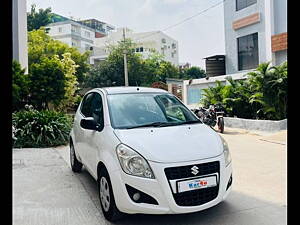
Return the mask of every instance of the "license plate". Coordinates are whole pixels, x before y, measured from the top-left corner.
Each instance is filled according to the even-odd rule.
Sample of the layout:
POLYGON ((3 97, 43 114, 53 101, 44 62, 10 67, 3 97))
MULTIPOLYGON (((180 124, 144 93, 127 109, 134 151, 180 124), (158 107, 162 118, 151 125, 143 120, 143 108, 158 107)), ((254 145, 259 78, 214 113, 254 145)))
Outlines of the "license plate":
POLYGON ((216 186, 217 184, 217 177, 215 174, 214 176, 202 177, 190 180, 180 181, 177 182, 177 184, 178 192, 182 192, 194 190, 206 188, 216 186))

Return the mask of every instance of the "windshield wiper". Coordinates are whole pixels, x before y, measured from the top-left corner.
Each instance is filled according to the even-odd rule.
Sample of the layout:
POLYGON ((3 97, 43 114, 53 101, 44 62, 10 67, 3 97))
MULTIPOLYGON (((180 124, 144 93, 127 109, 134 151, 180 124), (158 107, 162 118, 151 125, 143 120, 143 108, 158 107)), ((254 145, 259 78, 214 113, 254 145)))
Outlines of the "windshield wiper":
POLYGON ((127 129, 141 128, 144 127, 161 127, 168 126, 177 125, 176 123, 164 122, 155 122, 147 124, 146 124, 134 126, 126 128, 127 129))
POLYGON ((200 120, 196 120, 194 121, 186 121, 178 123, 175 125, 189 124, 202 123, 200 120))

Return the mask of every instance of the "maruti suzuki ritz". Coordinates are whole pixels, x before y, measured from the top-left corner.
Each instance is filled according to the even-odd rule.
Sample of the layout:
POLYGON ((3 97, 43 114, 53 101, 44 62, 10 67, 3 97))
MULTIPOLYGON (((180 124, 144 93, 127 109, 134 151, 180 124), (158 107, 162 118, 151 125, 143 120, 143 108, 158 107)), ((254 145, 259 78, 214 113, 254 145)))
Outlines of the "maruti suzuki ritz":
POLYGON ((138 87, 113 87, 109 88, 96 88, 86 93, 76 112, 73 127, 70 134, 70 156, 72 171, 80 172, 83 165, 97 182, 101 208, 106 219, 111 221, 119 218, 122 213, 133 214, 139 213, 144 214, 175 214, 195 212, 214 206, 224 200, 232 189, 232 169, 230 153, 226 141, 212 129, 203 123, 175 96, 161 89, 138 87))

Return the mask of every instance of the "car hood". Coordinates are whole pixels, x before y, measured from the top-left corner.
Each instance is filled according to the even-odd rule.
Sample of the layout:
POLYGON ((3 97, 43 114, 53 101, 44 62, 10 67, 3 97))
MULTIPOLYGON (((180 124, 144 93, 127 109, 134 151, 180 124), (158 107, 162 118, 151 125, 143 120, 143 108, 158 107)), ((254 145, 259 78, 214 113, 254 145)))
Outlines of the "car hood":
POLYGON ((223 148, 221 140, 218 134, 206 125, 202 124, 194 124, 192 125, 184 125, 164 127, 159 127, 155 128, 153 127, 130 129, 116 129, 114 132, 121 142, 122 143, 130 147, 136 151, 149 161, 161 162, 165 163, 190 161, 214 157, 218 156, 223 152, 223 148))

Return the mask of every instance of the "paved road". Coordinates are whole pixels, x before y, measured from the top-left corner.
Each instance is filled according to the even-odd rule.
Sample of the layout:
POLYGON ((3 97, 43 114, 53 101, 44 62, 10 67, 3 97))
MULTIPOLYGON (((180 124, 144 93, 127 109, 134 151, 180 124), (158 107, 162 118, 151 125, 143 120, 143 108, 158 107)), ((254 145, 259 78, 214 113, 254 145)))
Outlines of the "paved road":
MULTIPOLYGON (((186 225, 190 224, 213 225, 281 225, 286 224, 286 158, 286 132, 271 134, 254 134, 235 129, 228 129, 223 136, 228 142, 233 159, 234 179, 233 190, 226 201, 214 207, 201 212, 183 215, 129 215, 114 224, 131 225, 139 224, 148 225, 186 225)), ((68 148, 64 147, 40 149, 13 149, 13 225, 91 225, 112 224, 104 220, 100 207, 95 182, 85 169, 81 174, 73 174, 70 169, 68 155, 68 148)))

